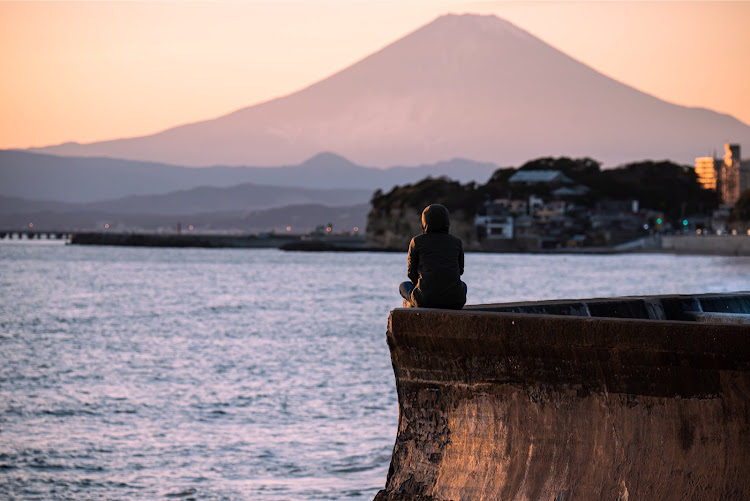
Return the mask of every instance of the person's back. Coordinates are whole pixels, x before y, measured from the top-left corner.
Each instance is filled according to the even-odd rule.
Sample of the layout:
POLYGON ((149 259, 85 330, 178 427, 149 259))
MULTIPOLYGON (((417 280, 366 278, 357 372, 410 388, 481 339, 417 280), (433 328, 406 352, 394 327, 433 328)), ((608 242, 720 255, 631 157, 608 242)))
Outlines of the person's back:
POLYGON ((443 205, 433 204, 424 209, 422 216, 423 234, 414 237, 410 243, 408 257, 408 276, 412 282, 405 282, 400 286, 401 293, 413 306, 439 308, 461 309, 466 301, 466 287, 460 278, 464 270, 464 254, 461 239, 449 234, 450 219, 448 211, 443 205))

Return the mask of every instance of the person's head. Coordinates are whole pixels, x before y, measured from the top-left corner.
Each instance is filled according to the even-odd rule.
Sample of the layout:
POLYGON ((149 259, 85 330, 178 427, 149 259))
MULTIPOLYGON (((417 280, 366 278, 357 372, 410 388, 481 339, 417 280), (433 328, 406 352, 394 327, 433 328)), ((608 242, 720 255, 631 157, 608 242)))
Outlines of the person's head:
POLYGON ((424 209, 422 213, 422 228, 424 233, 431 232, 442 232, 446 233, 449 231, 450 221, 449 211, 443 205, 437 204, 431 204, 424 209))

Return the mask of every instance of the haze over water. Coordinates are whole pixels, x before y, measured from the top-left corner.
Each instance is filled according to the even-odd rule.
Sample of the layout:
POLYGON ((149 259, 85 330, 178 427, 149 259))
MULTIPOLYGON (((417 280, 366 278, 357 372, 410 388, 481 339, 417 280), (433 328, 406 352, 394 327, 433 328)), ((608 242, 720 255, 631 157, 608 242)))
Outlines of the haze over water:
MULTIPOLYGON (((370 499, 384 485, 398 420, 396 394, 385 335, 389 310, 401 304, 395 287, 405 278, 406 254, 285 253, 274 250, 158 249, 66 246, 51 242, 5 242, 0 242, 0 282, 3 292, 0 322, 0 496, 16 499, 241 499, 253 500, 370 499)), ((519 300, 750 290, 750 258, 650 255, 513 255, 468 253, 465 272, 470 304, 519 300)))

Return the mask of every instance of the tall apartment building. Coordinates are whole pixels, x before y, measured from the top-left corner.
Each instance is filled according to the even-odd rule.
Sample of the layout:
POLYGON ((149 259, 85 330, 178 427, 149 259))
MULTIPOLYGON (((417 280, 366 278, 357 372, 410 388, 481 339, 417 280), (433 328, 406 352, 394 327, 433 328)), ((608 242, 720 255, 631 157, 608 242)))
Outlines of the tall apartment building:
POLYGON ((740 183, 740 146, 736 144, 725 144, 725 153, 720 172, 720 182, 722 202, 727 205, 732 206, 736 203, 739 198, 741 190, 740 183))
POLYGON ((716 159, 712 157, 699 157, 695 159, 695 170, 698 182, 702 188, 716 191, 718 183, 718 171, 716 167, 716 159))
POLYGON ((711 157, 700 157, 695 159, 695 171, 699 182, 703 188, 718 191, 721 196, 722 203, 732 207, 737 201, 743 191, 750 189, 750 161, 742 162, 740 158, 740 145, 726 143, 725 152, 723 159, 711 157))

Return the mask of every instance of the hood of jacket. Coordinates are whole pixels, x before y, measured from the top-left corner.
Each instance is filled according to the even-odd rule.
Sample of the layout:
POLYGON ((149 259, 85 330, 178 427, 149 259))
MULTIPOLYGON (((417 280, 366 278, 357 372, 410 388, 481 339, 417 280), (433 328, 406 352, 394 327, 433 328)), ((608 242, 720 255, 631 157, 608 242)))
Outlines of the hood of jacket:
POLYGON ((431 204, 424 209, 422 215, 422 227, 424 233, 435 232, 448 233, 450 224, 450 217, 447 208, 439 204, 431 204))

